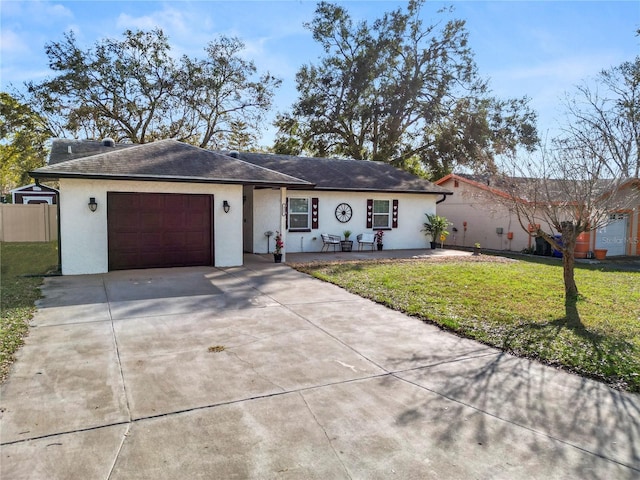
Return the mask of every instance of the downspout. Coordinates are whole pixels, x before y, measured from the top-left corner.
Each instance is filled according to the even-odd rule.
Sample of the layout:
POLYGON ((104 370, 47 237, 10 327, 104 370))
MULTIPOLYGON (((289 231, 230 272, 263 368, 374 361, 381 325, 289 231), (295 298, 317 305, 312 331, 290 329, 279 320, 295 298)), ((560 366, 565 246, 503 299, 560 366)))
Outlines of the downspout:
POLYGON ((442 199, 441 199, 437 201, 436 200, 436 205, 442 203, 446 200, 447 196, 446 194, 441 194, 443 195, 442 199))

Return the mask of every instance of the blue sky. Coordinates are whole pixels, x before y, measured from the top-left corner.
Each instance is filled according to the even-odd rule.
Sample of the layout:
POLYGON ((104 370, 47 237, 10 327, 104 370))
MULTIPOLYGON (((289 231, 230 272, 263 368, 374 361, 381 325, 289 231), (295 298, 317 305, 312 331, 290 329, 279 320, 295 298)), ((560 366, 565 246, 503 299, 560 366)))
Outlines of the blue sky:
MULTIPOLYGON (((266 0, 242 1, 3 1, 0 6, 0 88, 4 91, 19 87, 27 80, 40 81, 49 74, 44 46, 47 42, 61 40, 64 32, 73 29, 81 45, 88 47, 103 37, 120 37, 125 29, 161 27, 169 37, 174 53, 202 56, 204 46, 219 34, 234 35, 241 38, 247 46, 245 57, 254 60, 260 71, 268 70, 284 81, 277 94, 272 114, 287 110, 296 98, 295 74, 302 64, 315 62, 322 52, 302 24, 312 19, 316 2, 303 0, 274 1, 266 0)), ((576 84, 595 75, 598 71, 632 59, 640 53, 640 37, 635 35, 640 26, 640 2, 636 1, 470 1, 430 1, 422 8, 425 21, 438 18, 435 12, 443 6, 454 5, 454 17, 465 19, 481 76, 489 78, 494 95, 503 98, 528 96, 538 113, 541 133, 554 130, 561 118, 560 99, 576 84)), ((376 0, 340 1, 356 19, 374 19, 406 2, 376 0)), ((273 137, 273 129, 266 125, 261 144, 269 146, 273 137)))

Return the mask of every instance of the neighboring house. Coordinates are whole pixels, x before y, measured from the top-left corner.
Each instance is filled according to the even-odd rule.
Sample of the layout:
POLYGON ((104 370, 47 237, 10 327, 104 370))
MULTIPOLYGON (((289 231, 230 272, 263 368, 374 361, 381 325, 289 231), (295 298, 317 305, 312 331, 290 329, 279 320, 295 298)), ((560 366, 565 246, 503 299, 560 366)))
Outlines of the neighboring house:
POLYGON ((32 184, 21 187, 11 190, 12 200, 13 204, 36 204, 45 203, 53 205, 57 204, 58 190, 47 186, 36 184, 32 184))
POLYGON ((101 273, 117 269, 200 265, 241 266, 243 252, 266 253, 273 250, 273 238, 266 237, 265 232, 282 231, 285 243, 285 252, 321 251, 321 233, 342 234, 345 229, 354 234, 385 230, 384 249, 423 248, 428 244, 421 230, 425 213, 435 213, 436 202, 450 195, 450 191, 383 163, 356 160, 324 159, 232 152, 213 152, 170 139, 141 145, 54 140, 48 165, 29 173, 38 180, 57 179, 60 184, 60 226, 62 274, 101 273))
MULTIPOLYGON (((458 174, 449 174, 435 183, 454 192, 445 203, 438 205, 438 214, 444 216, 452 223, 446 244, 470 247, 479 242, 483 248, 512 251, 520 251, 526 248, 535 247, 535 238, 522 228, 516 216, 506 205, 504 201, 508 196, 496 180, 490 177, 458 174)), ((638 241, 640 200, 636 205, 622 211, 611 212, 611 223, 597 231, 580 235, 576 249, 576 257, 585 257, 589 251, 601 248, 608 249, 607 256, 640 255, 640 246, 638 241)), ((627 188, 638 185, 638 179, 631 179, 620 190, 622 195, 627 188)))

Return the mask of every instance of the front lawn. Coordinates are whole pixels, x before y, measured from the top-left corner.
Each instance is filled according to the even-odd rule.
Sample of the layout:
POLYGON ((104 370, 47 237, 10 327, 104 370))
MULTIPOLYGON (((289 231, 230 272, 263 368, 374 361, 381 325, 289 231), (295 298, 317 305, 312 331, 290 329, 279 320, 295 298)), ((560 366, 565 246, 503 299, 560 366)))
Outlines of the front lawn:
POLYGON ((28 331, 28 323, 35 310, 34 303, 40 296, 41 277, 24 277, 24 275, 45 273, 55 269, 57 265, 57 242, 50 243, 0 243, 0 381, 4 380, 14 359, 14 354, 23 343, 23 339, 28 331))
POLYGON ((317 265, 296 265, 298 269, 340 286, 352 292, 455 332, 518 355, 537 359, 602 381, 617 388, 640 393, 640 272, 605 271, 594 266, 580 266, 576 268, 576 281, 582 297, 575 306, 565 307, 561 265, 557 262, 524 261, 483 255, 479 257, 435 257, 428 259, 380 261, 317 265))

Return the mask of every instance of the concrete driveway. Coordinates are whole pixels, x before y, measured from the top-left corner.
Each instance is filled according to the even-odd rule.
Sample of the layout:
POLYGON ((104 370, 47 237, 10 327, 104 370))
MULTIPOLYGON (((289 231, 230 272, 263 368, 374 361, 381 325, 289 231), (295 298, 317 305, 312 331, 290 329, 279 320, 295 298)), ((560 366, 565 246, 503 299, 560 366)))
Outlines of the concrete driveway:
POLYGON ((631 479, 640 477, 640 398, 533 362, 518 359, 472 341, 465 340, 257 256, 248 256, 244 268, 194 268, 113 272, 106 275, 48 278, 31 332, 1 393, 1 479, 259 479, 276 478, 299 479, 631 479))

